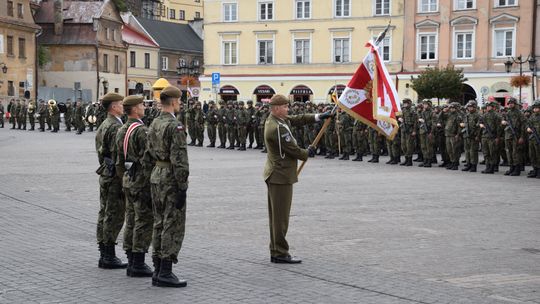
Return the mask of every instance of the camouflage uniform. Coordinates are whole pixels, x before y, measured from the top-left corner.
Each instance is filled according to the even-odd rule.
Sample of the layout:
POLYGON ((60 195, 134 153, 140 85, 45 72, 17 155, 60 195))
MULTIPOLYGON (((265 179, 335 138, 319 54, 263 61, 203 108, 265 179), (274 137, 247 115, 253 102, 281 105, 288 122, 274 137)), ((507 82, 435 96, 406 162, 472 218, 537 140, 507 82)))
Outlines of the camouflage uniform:
POLYGON ((57 132, 59 131, 60 115, 59 109, 55 102, 52 106, 50 103, 49 108, 49 114, 51 119, 51 123, 53 128, 52 132, 57 132))
POLYGON ((476 110, 476 101, 470 101, 467 105, 468 113, 464 116, 464 120, 461 124, 461 131, 464 141, 464 148, 466 161, 466 165, 463 171, 477 172, 478 157, 478 153, 480 137, 479 121, 480 117, 476 110))
POLYGON ((515 176, 519 176, 524 166, 523 155, 524 139, 526 136, 524 125, 525 125, 525 121, 523 113, 517 108, 517 102, 515 98, 511 98, 508 102, 509 105, 513 103, 513 106, 507 109, 507 113, 503 115, 502 125, 504 132, 504 136, 505 150, 510 168, 509 170, 505 172, 505 175, 515 176))
POLYGON ((249 144, 248 148, 253 148, 253 144, 255 140, 255 135, 257 132, 258 123, 256 120, 256 110, 253 106, 253 101, 249 100, 247 102, 247 106, 246 110, 249 120, 246 130, 247 134, 247 138, 249 139, 249 144))
POLYGON ((336 117, 332 117, 330 122, 324 134, 325 134, 325 146, 327 151, 327 155, 324 157, 328 159, 333 159, 338 155, 337 146, 336 122, 336 117))
POLYGON ((27 109, 26 101, 24 101, 21 106, 21 107, 19 111, 19 115, 17 120, 18 124, 18 129, 21 129, 26 130, 27 116, 27 109))
POLYGON ((259 131, 259 137, 262 142, 260 147, 264 149, 260 152, 266 153, 266 147, 264 141, 265 124, 267 117, 268 119, 269 113, 268 106, 264 105, 261 110, 259 120, 258 133, 259 131))
POLYGON ((205 115, 201 108, 201 104, 200 102, 196 102, 193 109, 192 110, 191 115, 193 115, 193 120, 190 122, 192 123, 191 127, 193 130, 193 135, 198 143, 196 143, 196 146, 203 147, 204 137, 205 115))
POLYGON ((207 113, 207 133, 209 138, 210 144, 206 147, 215 147, 216 139, 216 127, 219 121, 219 115, 218 111, 215 107, 215 102, 210 100, 209 105, 209 109, 207 113))
POLYGON ((248 126, 250 123, 251 117, 249 113, 244 107, 244 102, 240 101, 239 104, 237 112, 237 129, 240 146, 238 150, 241 151, 245 151, 246 149, 246 144, 247 130, 248 126))
POLYGON ((71 131, 72 123, 72 112, 73 108, 71 102, 66 102, 66 111, 64 114, 64 123, 66 128, 65 131, 69 132, 71 131))
POLYGON ((352 117, 345 112, 339 113, 338 125, 338 129, 339 129, 338 133, 340 137, 340 141, 342 148, 343 156, 338 159, 342 160, 349 160, 349 155, 351 154, 352 146, 352 131, 354 120, 352 117))
POLYGON ((220 101, 220 107, 217 112, 218 112, 218 124, 217 126, 218 130, 218 134, 220 141, 220 146, 217 148, 224 148, 226 147, 227 137, 227 121, 226 116, 227 110, 223 101, 220 101))
POLYGON ((535 177, 540 179, 540 100, 537 100, 532 104, 533 112, 526 123, 526 129, 529 135, 529 156, 533 170, 526 177, 533 178, 535 177))
POLYGON ((411 108, 412 101, 409 99, 404 99, 401 117, 398 118, 401 123, 401 146, 405 157, 405 161, 400 165, 407 166, 412 166, 412 157, 414 152, 415 146, 415 139, 417 127, 417 115, 415 111, 411 108), (404 105, 408 104, 408 106, 404 105))
POLYGON ((30 131, 36 130, 35 129, 35 116, 37 108, 36 102, 32 100, 29 102, 28 111, 28 117, 30 125, 30 131))
POLYGON ((42 100, 39 105, 37 111, 39 126, 40 126, 39 129, 42 133, 43 132, 45 131, 45 124, 47 113, 47 107, 44 101, 42 100))
POLYGON ((457 110, 459 104, 453 103, 450 106, 450 110, 447 116, 444 131, 445 129, 446 144, 447 152, 449 156, 450 164, 446 169, 453 170, 457 170, 459 167, 459 161, 461 153, 459 145, 460 145, 459 128, 460 124, 462 121, 460 116, 457 110))
POLYGON ((432 160, 434 156, 433 143, 433 135, 432 131, 433 123, 433 114, 431 108, 431 101, 425 99, 423 109, 418 115, 418 130, 420 146, 423 158, 423 163, 418 166, 421 167, 432 167, 432 160))
POLYGON ((483 114, 479 121, 479 125, 482 130, 481 132, 482 142, 482 148, 484 156, 486 163, 486 169, 481 172, 487 174, 493 174, 497 165, 499 160, 498 153, 498 147, 497 147, 499 140, 501 117, 494 109, 497 103, 496 102, 492 102, 487 105, 493 107, 483 114))
POLYGON ((354 120, 352 130, 352 147, 356 153, 356 158, 352 161, 362 161, 364 155, 367 151, 367 126, 358 120, 354 120))
POLYGON ((229 141, 229 147, 226 148, 228 149, 234 149, 235 147, 235 142, 237 138, 237 116, 236 111, 233 107, 233 104, 230 100, 227 104, 227 108, 225 112, 226 122, 226 128, 229 141))

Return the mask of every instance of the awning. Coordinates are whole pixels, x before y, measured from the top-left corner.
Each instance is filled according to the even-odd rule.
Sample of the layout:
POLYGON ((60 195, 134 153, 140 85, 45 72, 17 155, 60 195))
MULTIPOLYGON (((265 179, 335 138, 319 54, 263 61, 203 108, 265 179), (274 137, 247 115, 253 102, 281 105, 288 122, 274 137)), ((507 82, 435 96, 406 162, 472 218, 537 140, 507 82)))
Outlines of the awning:
POLYGON ((239 92, 235 87, 231 86, 224 86, 220 89, 219 94, 222 95, 239 95, 239 92))
POLYGON ((274 95, 275 93, 274 89, 269 86, 265 85, 260 85, 254 90, 253 94, 256 95, 274 95))
POLYGON ((295 87, 291 90, 290 95, 313 95, 313 92, 309 87, 301 85, 295 87))
POLYGON ((346 87, 347 86, 343 85, 339 84, 339 85, 331 87, 331 88, 328 93, 329 95, 333 94, 335 88, 337 87, 337 93, 339 97, 343 92, 346 87))

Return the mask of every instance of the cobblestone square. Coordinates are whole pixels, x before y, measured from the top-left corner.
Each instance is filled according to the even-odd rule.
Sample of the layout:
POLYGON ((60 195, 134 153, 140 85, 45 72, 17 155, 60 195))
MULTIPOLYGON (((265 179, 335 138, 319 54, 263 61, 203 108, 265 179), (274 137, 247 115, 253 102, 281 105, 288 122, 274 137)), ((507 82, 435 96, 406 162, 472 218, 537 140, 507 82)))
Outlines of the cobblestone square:
POLYGON ((86 132, 79 136, 61 131, 57 134, 0 129, 0 303, 375 303, 431 303, 540 303, 540 207, 538 179, 504 176, 503 171, 491 176, 432 168, 405 167, 384 165, 385 157, 377 164, 336 160, 310 159, 296 185, 288 239, 293 253, 304 259, 301 265, 273 264, 269 262, 266 187, 261 178, 266 155, 256 150, 243 152, 220 149, 189 147, 190 169, 186 238, 175 271, 188 281, 187 288, 175 289, 152 287, 149 278, 128 278, 123 270, 102 270, 97 267, 98 251, 95 242, 95 224, 99 203, 97 160, 94 149, 94 133, 86 132))

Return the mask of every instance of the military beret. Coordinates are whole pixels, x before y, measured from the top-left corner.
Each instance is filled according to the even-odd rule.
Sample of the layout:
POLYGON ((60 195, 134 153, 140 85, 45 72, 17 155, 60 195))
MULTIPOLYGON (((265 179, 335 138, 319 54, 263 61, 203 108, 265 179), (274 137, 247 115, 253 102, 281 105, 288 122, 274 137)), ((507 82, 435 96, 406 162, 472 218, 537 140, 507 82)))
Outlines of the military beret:
POLYGON ((516 98, 512 97, 508 99, 507 104, 514 103, 514 104, 518 104, 518 102, 516 98))
POLYGON ((117 93, 111 92, 103 96, 101 103, 103 107, 107 108, 112 102, 121 101, 125 98, 121 95, 117 93))
POLYGON ((535 100, 532 105, 532 108, 540 107, 540 100, 535 100))
POLYGON ((253 104, 253 101, 251 100, 249 100, 248 99, 247 104, 253 104))
POLYGON ((166 86, 161 92, 161 94, 168 96, 166 97, 176 98, 180 98, 182 94, 180 90, 176 87, 172 86, 166 86))
POLYGON ((284 105, 289 104, 289 100, 284 96, 279 94, 275 94, 271 99, 269 104, 273 106, 282 105, 284 105))
POLYGON ((126 97, 123 100, 123 105, 126 106, 134 106, 144 102, 143 96, 133 95, 131 95, 126 97))

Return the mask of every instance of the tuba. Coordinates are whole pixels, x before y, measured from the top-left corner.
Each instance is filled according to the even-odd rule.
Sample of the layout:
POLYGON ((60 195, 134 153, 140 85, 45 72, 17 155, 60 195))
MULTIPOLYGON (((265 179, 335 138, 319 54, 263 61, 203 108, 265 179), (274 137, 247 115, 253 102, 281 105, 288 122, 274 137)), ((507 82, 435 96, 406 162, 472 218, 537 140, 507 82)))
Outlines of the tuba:
POLYGON ((27 113, 29 114, 33 114, 35 111, 36 107, 34 102, 32 101, 31 101, 28 106, 27 113))

